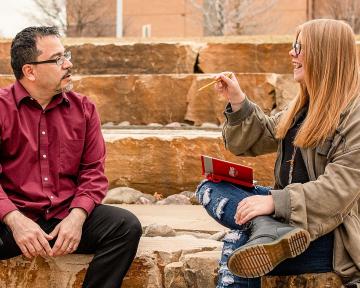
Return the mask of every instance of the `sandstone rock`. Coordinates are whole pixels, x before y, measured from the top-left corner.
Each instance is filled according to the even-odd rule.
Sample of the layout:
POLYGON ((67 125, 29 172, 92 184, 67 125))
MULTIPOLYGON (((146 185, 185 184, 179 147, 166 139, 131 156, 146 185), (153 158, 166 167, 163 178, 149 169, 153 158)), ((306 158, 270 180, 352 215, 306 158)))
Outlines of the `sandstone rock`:
MULTIPOLYGON (((298 86, 294 81, 292 75, 282 75, 267 73, 238 73, 236 76, 243 90, 249 98, 251 100, 260 106, 265 113, 269 114, 277 105, 281 105, 283 109, 287 102, 297 95, 298 86), (279 94, 279 100, 276 99, 279 94)), ((188 91, 187 96, 188 105, 185 116, 185 120, 193 122, 197 126, 203 125, 203 123, 213 123, 219 125, 223 123, 225 119, 223 113, 227 100, 215 93, 213 87, 199 91, 199 87, 205 85, 213 80, 216 75, 207 74, 203 74, 194 79, 188 91)))
POLYGON ((202 123, 200 127, 203 128, 207 128, 218 129, 219 127, 217 124, 205 122, 203 123, 202 123))
POLYGON ((159 225, 169 225, 179 233, 179 231, 192 232, 197 232, 213 234, 228 229, 221 225, 207 214, 206 210, 202 206, 196 205, 160 205, 156 206, 148 205, 122 204, 120 205, 113 205, 130 211, 138 217, 143 227, 146 227, 155 223, 159 225))
POLYGON ((221 254, 221 250, 215 250, 213 251, 208 251, 191 254, 186 255, 181 259, 184 264, 185 270, 185 279, 188 287, 199 288, 207 287, 208 288, 215 287, 217 279, 218 264, 221 254))
POLYGON ((143 193, 143 195, 141 197, 145 198, 152 202, 153 203, 157 202, 156 201, 156 199, 154 195, 143 193))
POLYGON ((146 125, 149 127, 163 127, 163 125, 158 123, 150 123, 146 125))
MULTIPOLYGON (((0 78, 0 88, 3 88, 8 86, 14 83, 15 79, 15 77, 8 75, 1 75, 0 78)), ((0 70, 2 66, 0 63, 0 70)), ((1 60, 0 61, 1 64, 1 60)), ((1 41, 0 43, 1 44, 1 41)), ((0 52, 1 54, 1 51, 0 52)), ((1 59, 1 56, 0 58, 1 59)), ((1 47, 1 45, 0 46, 1 47)), ((1 50, 1 48, 0 49, 1 50)))
POLYGON ((103 130, 107 148, 106 171, 111 187, 127 186, 149 194, 162 193, 165 197, 186 190, 194 191, 202 179, 200 155, 204 154, 253 167, 255 180, 258 180, 258 185, 273 185, 273 169, 275 154, 269 154, 257 157, 237 157, 225 150, 220 131, 188 130, 140 130, 117 129, 115 130, 103 130))
POLYGON ((166 125, 165 126, 165 127, 172 128, 180 128, 181 126, 181 124, 177 122, 174 122, 170 123, 166 125))
POLYGON ((123 121, 117 125, 121 127, 126 126, 130 126, 130 122, 128 121, 123 121))
POLYGON ((289 74, 281 75, 277 74, 273 74, 268 76, 268 82, 274 86, 276 98, 275 96, 276 107, 272 112, 272 113, 276 113, 281 111, 281 110, 285 109, 289 102, 296 97, 299 92, 299 85, 294 84, 293 75, 289 74))
POLYGON ((169 237, 176 236, 176 231, 171 227, 167 225, 164 225, 152 224, 148 226, 147 226, 144 233, 144 236, 149 237, 154 237, 158 236, 165 237, 169 237))
POLYGON ((191 204, 194 205, 199 205, 199 203, 196 197, 195 192, 189 191, 184 191, 179 194, 182 195, 183 195, 189 198, 191 204))
POLYGON ((191 198, 195 196, 195 193, 191 191, 183 191, 179 194, 182 195, 183 195, 187 197, 187 198, 191 198))
POLYGON ((166 198, 166 199, 158 201, 156 204, 161 205, 167 205, 171 204, 176 205, 190 205, 191 203, 189 198, 183 195, 177 194, 173 195, 171 195, 166 198))
MULTIPOLYGON (((122 287, 131 288, 160 288, 164 287, 163 272, 166 266, 171 263, 178 262, 180 258, 188 254, 205 251, 209 251, 221 248, 221 243, 214 241, 202 239, 197 239, 190 236, 179 236, 175 237, 141 237, 139 248, 135 260, 132 264, 128 273, 127 274, 122 287)), ((191 285, 187 287, 197 287, 191 285)))
MULTIPOLYGON (((200 232, 186 231, 180 231, 176 232, 177 237, 178 236, 183 235, 190 235, 196 238, 203 239, 210 239, 211 234, 207 233, 200 232)), ((213 239, 211 237, 211 241, 212 240, 218 241, 219 240, 213 239)))
MULTIPOLYGON (((206 239, 198 239, 192 236, 184 235, 185 236, 167 237, 142 237, 139 246, 136 257, 129 270, 126 276, 122 287, 129 288, 163 288, 165 280, 164 274, 164 270, 167 265, 177 262, 182 261, 186 255, 206 251, 220 250, 223 243, 206 239)), ((6 260, 0 261, 0 287, 15 288, 80 288, 86 272, 88 265, 92 259, 93 255, 83 255, 74 254, 53 258, 48 258, 36 257, 35 259, 29 260, 21 256, 6 260)), ((202 224, 209 230, 216 228, 217 223, 204 214, 205 212, 197 206, 160 206, 156 208, 162 211, 146 210, 147 206, 135 205, 121 205, 120 207, 130 210, 138 216, 143 226, 147 225, 147 217, 153 221, 161 222, 166 221, 173 223, 175 227, 186 229, 190 229, 201 230, 202 224), (172 215, 165 217, 167 211, 171 211, 172 215), (156 212, 160 212, 161 218, 156 218, 156 212), (139 210, 133 211, 137 206, 139 210), (127 208, 132 206, 132 210, 127 208), (191 222, 186 223, 186 219, 191 222), (200 217, 198 212, 203 215, 200 217), (181 226, 179 222, 182 221, 181 226)), ((193 265, 189 265, 193 273, 201 275, 193 265)), ((189 283, 187 287, 196 287, 189 283)))
POLYGON ((113 128, 115 126, 114 123, 115 122, 107 122, 102 124, 102 128, 113 128))
POLYGON ((106 204, 121 204, 123 203, 128 204, 135 203, 143 194, 143 193, 132 188, 126 187, 118 187, 112 189, 108 191, 106 196, 101 203, 106 204))
POLYGON ((222 231, 218 232, 210 236, 209 239, 217 241, 222 241, 224 237, 226 234, 226 232, 225 231, 222 231))
POLYGON ((123 282, 122 287, 127 288, 161 288, 163 287, 162 282, 163 284, 162 277, 162 272, 159 268, 157 264, 157 256, 150 251, 144 252, 137 256, 132 263, 130 268, 125 277, 123 282))
MULTIPOLYGON (((12 74, 13 72, 10 63, 10 53, 11 41, 0 41, 0 74, 12 74)), ((0 87, 4 87, 2 86, 0 86, 0 87)))
POLYGON ((317 288, 324 287, 339 288, 343 288, 341 278, 335 273, 327 272, 329 273, 313 273, 296 275, 282 276, 266 276, 262 277, 261 287, 266 288, 304 288, 302 287, 311 288, 317 288))
POLYGON ((131 124, 145 125, 151 123, 167 124, 173 122, 183 122, 187 107, 186 98, 187 92, 192 81, 193 75, 109 75, 107 76, 91 76, 73 77, 74 81, 74 90, 90 97, 95 103, 101 117, 101 122, 120 122, 127 121, 131 124))
POLYGON ((143 197, 144 196, 140 196, 136 201, 135 204, 139 204, 146 205, 154 204, 152 201, 147 198, 143 197))
POLYGON ((135 44, 127 43, 116 45, 112 44, 102 45, 91 44, 75 45, 71 45, 67 47, 72 53, 73 57, 72 61, 74 65, 73 72, 79 74, 153 74, 176 73, 192 73, 196 60, 198 47, 187 44, 175 43, 171 44, 163 43, 137 43, 135 44))
MULTIPOLYGON (((209 88, 199 92, 198 88, 213 80, 214 74, 191 74, 187 75, 131 75, 73 76, 74 90, 90 97, 95 103, 105 127, 111 127, 118 123, 124 123, 121 125, 146 125, 150 123, 159 123, 148 125, 153 126, 168 125, 177 128, 190 126, 186 122, 199 126, 206 122, 205 127, 216 129, 224 120, 223 111, 227 101, 216 94, 213 89, 209 88)), ((287 102, 296 95, 298 87, 293 80, 291 75, 263 74, 236 74, 243 89, 250 99, 257 103, 268 115, 276 107, 283 109, 287 102)), ((0 88, 12 83, 14 78, 9 76, 0 76, 0 88)))
POLYGON ((164 271, 164 287, 167 288, 188 288, 188 287, 185 280, 183 263, 181 262, 174 262, 165 266, 164 271))
POLYGON ((217 73, 223 71, 246 72, 258 73, 261 72, 284 73, 291 73, 292 69, 291 62, 289 58, 288 53, 291 48, 290 43, 209 43, 200 49, 198 68, 205 73, 217 73))
POLYGON ((15 288, 41 288, 45 287, 52 288, 80 288, 81 286, 89 263, 92 259, 92 255, 68 255, 54 258, 47 258, 37 257, 31 260, 21 256, 6 260, 0 261, 0 287, 15 288))

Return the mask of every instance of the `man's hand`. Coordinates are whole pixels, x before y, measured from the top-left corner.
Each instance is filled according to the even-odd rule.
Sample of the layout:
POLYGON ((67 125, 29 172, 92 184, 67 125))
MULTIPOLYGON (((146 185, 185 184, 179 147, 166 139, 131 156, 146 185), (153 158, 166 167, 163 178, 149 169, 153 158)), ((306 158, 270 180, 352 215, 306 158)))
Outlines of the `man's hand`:
POLYGON ((17 210, 15 210, 10 212, 5 216, 3 220, 6 225, 9 226, 13 234, 14 239, 24 255, 28 258, 32 258, 40 255, 44 257, 48 255, 48 256, 52 256, 52 251, 48 241, 53 239, 53 237, 45 233, 37 223, 25 216, 17 210))
POLYGON ((268 215, 272 214, 275 210, 274 202, 272 196, 273 195, 263 196, 259 195, 255 195, 246 198, 239 202, 235 216, 234 216, 236 224, 244 224, 250 220, 257 216, 264 215, 268 215))
POLYGON ((79 208, 75 208, 71 210, 70 214, 61 221, 54 229, 50 234, 50 236, 55 237, 57 236, 57 239, 54 245, 52 250, 53 256, 57 256, 64 255, 74 252, 77 248, 81 239, 82 231, 82 227, 85 220, 88 214, 83 209, 79 208))

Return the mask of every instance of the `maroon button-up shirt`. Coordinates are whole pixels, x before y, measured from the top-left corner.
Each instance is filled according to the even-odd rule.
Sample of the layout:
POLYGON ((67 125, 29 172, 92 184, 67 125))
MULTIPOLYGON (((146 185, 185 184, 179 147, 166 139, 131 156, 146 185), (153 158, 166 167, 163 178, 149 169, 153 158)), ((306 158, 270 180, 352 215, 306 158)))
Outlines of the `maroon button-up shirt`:
POLYGON ((105 145, 101 131, 99 118, 94 105, 85 97, 74 92, 62 93, 54 96, 52 100, 44 110, 35 99, 34 100, 17 80, 14 85, 0 90, 0 219, 13 210, 18 209, 27 216, 35 220, 41 217, 46 219, 55 218, 62 219, 69 214, 69 210, 76 207, 83 208, 90 214, 93 208, 103 199, 108 187, 108 182, 104 174, 105 145))

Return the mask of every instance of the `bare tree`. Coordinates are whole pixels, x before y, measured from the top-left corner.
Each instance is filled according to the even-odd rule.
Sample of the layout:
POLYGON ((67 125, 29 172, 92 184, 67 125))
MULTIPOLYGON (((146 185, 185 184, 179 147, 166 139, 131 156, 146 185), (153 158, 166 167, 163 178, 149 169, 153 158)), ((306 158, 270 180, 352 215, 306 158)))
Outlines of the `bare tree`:
POLYGON ((32 0, 33 2, 39 10, 40 13, 27 13, 26 15, 34 22, 41 25, 52 26, 56 26, 64 33, 66 33, 67 24, 66 21, 66 0, 32 0))
POLYGON ((318 8, 317 6, 318 10, 315 15, 319 18, 323 17, 327 17, 339 20, 342 20, 348 23, 353 29, 356 34, 360 33, 360 0, 328 0, 322 1, 319 3, 323 5, 318 8))
POLYGON ((106 15, 108 7, 104 1, 94 0, 67 0, 67 6, 68 28, 70 36, 107 36, 107 29, 114 29, 116 23, 108 24, 106 15))
POLYGON ((258 25, 257 18, 262 14, 268 11, 278 0, 256 0, 258 1, 250 0, 203 0, 203 4, 198 0, 189 0, 192 6, 201 11, 203 17, 204 33, 206 35, 212 35, 216 36, 223 35, 238 35, 247 33, 252 29, 258 25))
POLYGON ((58 27, 62 32, 68 36, 109 36, 109 30, 114 29, 115 24, 109 24, 106 20, 107 6, 104 1, 98 0, 32 0, 38 9, 40 13, 36 13, 28 14, 32 21, 41 25, 45 25, 49 26, 54 25, 58 27))

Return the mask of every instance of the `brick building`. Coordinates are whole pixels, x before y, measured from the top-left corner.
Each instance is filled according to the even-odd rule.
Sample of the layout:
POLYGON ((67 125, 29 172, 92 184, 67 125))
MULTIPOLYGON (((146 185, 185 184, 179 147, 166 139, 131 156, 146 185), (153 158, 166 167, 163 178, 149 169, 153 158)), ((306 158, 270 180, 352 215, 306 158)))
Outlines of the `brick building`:
POLYGON ((85 1, 79 0, 67 0, 68 36, 137 37, 198 37, 210 35, 255 34, 291 34, 297 25, 309 19, 326 16, 327 11, 323 8, 332 0, 252 0, 252 6, 248 10, 241 8, 237 11, 233 11, 235 3, 242 3, 238 0, 221 1, 211 0, 90 0, 85 1), (209 27, 215 23, 219 22, 219 16, 216 12, 204 14, 205 7, 209 7, 212 2, 223 6, 224 15, 220 15, 220 19, 227 15, 230 20, 219 24, 222 30, 219 34, 213 33, 209 27), (247 24, 240 28, 232 23, 229 15, 243 19, 239 22, 247 24))

